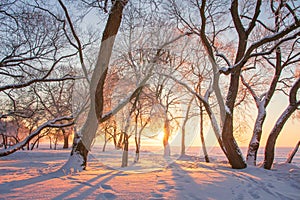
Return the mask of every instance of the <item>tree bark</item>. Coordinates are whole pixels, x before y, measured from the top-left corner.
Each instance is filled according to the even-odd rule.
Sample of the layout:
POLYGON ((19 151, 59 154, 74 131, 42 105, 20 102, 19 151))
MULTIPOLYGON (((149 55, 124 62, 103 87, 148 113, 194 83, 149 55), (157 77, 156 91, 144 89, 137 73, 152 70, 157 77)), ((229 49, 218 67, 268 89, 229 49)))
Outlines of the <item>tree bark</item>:
POLYGON ((65 129, 62 129, 63 137, 64 141, 63 145, 63 149, 65 149, 69 148, 69 133, 66 132, 65 129))
POLYGON ((265 149, 265 154, 263 167, 266 169, 271 169, 274 159, 275 144, 278 137, 286 122, 293 112, 297 109, 297 105, 289 105, 285 110, 277 121, 268 138, 265 149))
POLYGON ((231 74, 230 87, 228 88, 230 88, 227 95, 226 106, 226 111, 225 120, 222 132, 222 137, 225 149, 226 149, 228 161, 234 169, 242 169, 247 167, 247 165, 242 155, 242 153, 235 140, 233 134, 233 112, 235 100, 237 96, 239 83, 240 70, 238 67, 235 72, 231 74))
POLYGON ((257 153, 259 148, 260 141, 262 133, 262 127, 266 117, 266 114, 264 105, 259 105, 258 114, 258 115, 255 122, 253 133, 248 149, 247 156, 246 161, 247 159, 247 164, 251 165, 256 166, 257 157, 257 153))
POLYGON ((129 142, 129 137, 127 133, 124 133, 124 147, 122 157, 122 163, 121 167, 127 167, 128 165, 128 158, 129 142))
POLYGON ((286 108, 277 121, 268 138, 267 143, 265 149, 265 155, 263 167, 266 169, 271 169, 274 159, 274 155, 275 145, 277 138, 286 122, 292 114, 300 105, 300 100, 297 100, 297 93, 300 87, 300 76, 295 82, 292 87, 289 94, 289 106, 286 108))
POLYGON ((227 154, 227 159, 228 157, 229 162, 233 169, 242 169, 247 167, 247 165, 244 159, 243 158, 242 153, 239 148, 233 136, 233 121, 229 114, 226 114, 225 123, 223 128, 222 135, 224 146, 226 150, 227 154))

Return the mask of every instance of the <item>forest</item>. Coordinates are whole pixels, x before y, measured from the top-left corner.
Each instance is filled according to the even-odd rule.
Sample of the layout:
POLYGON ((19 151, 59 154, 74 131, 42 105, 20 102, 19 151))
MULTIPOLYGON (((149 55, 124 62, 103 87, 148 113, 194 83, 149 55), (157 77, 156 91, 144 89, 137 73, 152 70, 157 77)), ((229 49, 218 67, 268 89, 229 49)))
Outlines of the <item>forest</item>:
MULTIPOLYGON (((163 157, 172 155, 170 144, 171 138, 180 137, 180 155, 186 155, 186 149, 191 143, 190 131, 201 138, 201 146, 206 162, 210 162, 210 156, 207 150, 206 137, 213 137, 232 169, 243 169, 249 166, 256 166, 259 147, 264 147, 264 157, 262 165, 263 169, 271 169, 274 161, 277 140, 288 120, 299 120, 300 92, 300 36, 300 6, 297 1, 251 0, 212 1, 208 0, 152 0, 148 1, 122 0, 53 0, 49 1, 31 0, 26 1, 12 0, 2 0, 0 4, 0 42, 0 90, 1 100, 0 127, 0 156, 4 157, 19 151, 35 150, 43 142, 56 149, 58 143, 63 142, 63 148, 70 149, 70 156, 62 168, 67 170, 83 171, 88 165, 88 155, 94 145, 100 145, 96 138, 100 138, 103 152, 109 142, 123 155, 119 166, 128 167, 128 153, 132 147, 135 152, 134 162, 139 162, 143 141, 152 138, 160 138, 157 145, 163 145, 163 157), (270 103, 286 99, 285 109, 277 116, 272 129, 268 132, 263 132, 265 120, 273 112, 266 112, 270 103), (238 144, 239 137, 245 133, 251 138, 244 156, 238 144), (261 144, 262 135, 267 135, 267 143, 261 144)), ((291 162, 299 145, 299 136, 291 146, 296 146, 294 153, 288 158, 291 162)))

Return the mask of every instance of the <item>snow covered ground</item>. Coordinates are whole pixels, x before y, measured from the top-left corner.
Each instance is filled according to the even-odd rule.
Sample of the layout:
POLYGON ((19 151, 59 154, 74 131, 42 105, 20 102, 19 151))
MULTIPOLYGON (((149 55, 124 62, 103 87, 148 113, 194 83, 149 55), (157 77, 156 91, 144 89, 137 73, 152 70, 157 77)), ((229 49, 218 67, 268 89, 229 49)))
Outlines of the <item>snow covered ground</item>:
POLYGON ((174 160, 166 159, 159 155, 143 151, 140 163, 134 164, 131 155, 128 168, 119 168, 121 152, 111 151, 104 153, 92 152, 87 170, 83 172, 65 175, 63 171, 59 171, 60 167, 65 163, 71 150, 56 150, 40 149, 32 151, 20 151, 8 156, 0 158, 0 199, 185 199, 235 199, 239 200, 258 199, 266 200, 271 199, 300 199, 300 183, 299 154, 293 164, 275 164, 273 170, 266 170, 252 166, 242 170, 234 170, 223 160, 219 154, 211 155, 212 163, 206 163, 194 156, 188 156, 178 159, 174 156, 174 160))

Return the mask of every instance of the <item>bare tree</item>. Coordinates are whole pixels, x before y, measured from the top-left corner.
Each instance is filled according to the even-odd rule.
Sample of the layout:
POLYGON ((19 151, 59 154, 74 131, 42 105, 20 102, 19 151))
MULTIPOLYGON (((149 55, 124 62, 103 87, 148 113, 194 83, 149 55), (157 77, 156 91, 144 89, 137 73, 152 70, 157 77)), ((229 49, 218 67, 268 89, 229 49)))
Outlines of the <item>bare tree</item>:
MULTIPOLYGON (((72 115, 72 97, 74 85, 74 81, 63 81, 65 82, 47 83, 40 83, 33 87, 34 92, 43 108, 47 113, 48 119, 56 118, 63 115, 65 116, 72 115)), ((63 148, 69 148, 69 137, 71 133, 69 129, 62 128, 56 131, 57 135, 62 133, 63 139, 64 145, 63 143, 63 148)), ((61 66, 59 72, 70 71, 66 73, 73 73, 65 67, 61 66)))
POLYGON ((51 127, 62 127, 69 126, 73 124, 73 122, 72 122, 65 124, 56 124, 56 122, 63 121, 67 120, 68 121, 72 119, 73 118, 67 117, 60 117, 62 118, 57 118, 53 120, 48 121, 43 124, 40 126, 33 132, 21 142, 20 142, 9 148, 8 149, 0 150, 0 157, 8 155, 20 149, 26 145, 31 139, 39 134, 44 128, 51 127))
POLYGON ((63 76, 60 78, 49 78, 49 76, 58 64, 61 61, 74 55, 73 53, 61 55, 65 49, 64 46, 65 42, 62 38, 61 23, 59 23, 52 17, 44 13, 25 3, 18 1, 8 1, 4 4, 1 4, 1 10, 0 15, 2 23, 0 24, 1 29, 6 31, 1 32, 1 42, 5 48, 2 48, 0 52, 1 80, 5 80, 5 84, 1 83, 0 90, 1 91, 12 89, 23 88, 37 82, 63 81, 64 80, 73 79, 73 77, 61 75, 63 76), (6 84, 10 82, 12 84, 6 84))
MULTIPOLYGON (((247 83, 242 75, 241 77, 242 83, 247 87, 255 102, 258 112, 255 123, 253 129, 253 133, 252 138, 249 145, 247 156, 247 163, 251 165, 256 165, 256 159, 262 133, 262 129, 266 116, 266 109, 272 99, 273 95, 276 91, 278 85, 285 80, 280 80, 282 76, 283 71, 288 67, 292 67, 295 63, 299 62, 299 53, 297 53, 297 45, 299 38, 293 41, 290 39, 291 41, 287 43, 290 48, 280 47, 281 46, 276 47, 274 53, 269 55, 265 55, 257 54, 263 58, 256 57, 254 61, 254 66, 247 69, 262 68, 267 68, 266 65, 270 65, 275 71, 271 81, 268 85, 266 83, 267 90, 262 92, 261 94, 256 94, 259 90, 254 88, 257 83, 255 83, 255 74, 247 83)), ((280 2, 277 6, 276 3, 272 1, 270 7, 271 5, 271 10, 274 17, 274 23, 273 27, 271 27, 262 21, 259 21, 259 26, 262 30, 257 30, 259 34, 269 34, 269 32, 276 34, 281 31, 281 27, 284 26, 285 20, 290 15, 295 16, 294 10, 290 10, 286 8, 292 8, 286 3, 280 2)), ((261 51, 267 52, 266 47, 262 47, 261 51)), ((263 79, 259 75, 258 79, 263 79)))
POLYGON ((289 96, 289 104, 288 106, 283 112, 276 122, 276 123, 271 131, 266 144, 265 151, 264 163, 263 165, 265 169, 270 169, 273 163, 274 157, 275 145, 277 138, 286 122, 292 114, 300 105, 300 101, 297 97, 297 93, 300 87, 300 78, 297 78, 290 91, 289 96))
MULTIPOLYGON (((230 12, 227 13, 227 4, 218 1, 211 3, 204 1, 189 1, 194 5, 200 15, 200 23, 194 21, 195 17, 188 18, 183 16, 178 7, 175 1, 170 1, 173 6, 173 12, 186 28, 192 30, 197 34, 199 34, 203 44, 206 47, 208 56, 211 61, 213 66, 219 69, 215 58, 215 54, 224 59, 229 66, 220 68, 219 72, 230 76, 230 80, 224 108, 225 112, 222 130, 222 138, 229 162, 233 168, 245 168, 247 165, 236 142, 233 134, 234 130, 233 126, 234 114, 234 109, 236 102, 239 89, 239 81, 241 72, 247 62, 250 62, 253 57, 260 55, 267 55, 274 51, 278 46, 287 41, 296 37, 298 33, 299 21, 294 13, 291 18, 294 18, 285 24, 287 25, 275 33, 270 32, 268 37, 261 37, 254 40, 249 40, 255 29, 256 25, 261 23, 260 15, 262 7, 266 8, 266 5, 260 0, 242 3, 236 0, 232 1, 230 5, 230 12), (224 55, 217 44, 223 34, 229 31, 233 31, 237 37, 235 40, 237 45, 234 55, 224 55), (227 23, 219 24, 221 19, 216 19, 216 17, 222 18, 222 16, 230 17, 233 23, 227 23), (267 50, 259 51, 263 46, 271 46, 267 50)), ((285 2, 284 6, 289 6, 285 2)), ((219 102, 220 106, 224 105, 219 102)), ((271 1, 272 4, 276 2, 271 1)))
MULTIPOLYGON (((58 22, 54 17, 30 4, 31 2, 5 0, 0 6, 0 17, 1 19, 0 26, 3 31, 0 34, 0 39, 3 46, 0 51, 0 93, 1 97, 6 97, 10 103, 8 109, 2 110, 1 117, 18 117, 19 122, 29 121, 29 118, 36 118, 32 115, 37 115, 41 114, 40 119, 44 116, 41 112, 36 112, 38 105, 30 87, 38 83, 45 82, 62 82, 66 80, 74 80, 74 77, 68 74, 59 73, 57 76, 53 76, 53 72, 55 72, 60 63, 77 54, 67 50, 66 41, 63 35, 62 23, 58 22)), ((34 138, 30 135, 23 141, 19 141, 22 145, 25 140, 29 145, 29 141, 34 138)), ((10 150, 2 155, 7 155, 19 148, 17 144, 13 146, 17 149, 10 150)), ((37 124, 35 124, 30 130, 37 134, 37 124)))
POLYGON ((88 113, 88 117, 80 131, 76 133, 74 138, 73 147, 69 159, 64 168, 69 169, 73 168, 76 170, 81 170, 86 168, 88 152, 90 149, 98 127, 98 123, 103 120, 103 92, 104 84, 108 69, 110 59, 116 35, 118 32, 121 22, 123 9, 127 2, 121 0, 119 1, 115 1, 111 8, 111 10, 103 34, 97 62, 90 83, 90 108, 88 113))

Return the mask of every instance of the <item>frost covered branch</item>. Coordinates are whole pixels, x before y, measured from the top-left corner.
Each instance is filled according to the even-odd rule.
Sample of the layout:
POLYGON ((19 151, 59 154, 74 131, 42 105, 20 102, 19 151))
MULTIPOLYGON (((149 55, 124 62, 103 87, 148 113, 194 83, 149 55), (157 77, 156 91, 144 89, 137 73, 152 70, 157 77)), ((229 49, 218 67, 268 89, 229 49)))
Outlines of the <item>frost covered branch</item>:
POLYGON ((13 153, 17 151, 23 147, 28 143, 29 143, 31 139, 32 139, 40 133, 43 129, 48 128, 61 128, 73 125, 74 122, 70 120, 74 120, 72 116, 63 116, 65 117, 56 118, 52 120, 50 120, 46 122, 40 126, 28 136, 21 142, 14 145, 7 149, 4 149, 0 150, 0 157, 6 156, 13 153), (57 124, 55 123, 60 122, 63 121, 70 121, 70 122, 63 124, 57 124))
POLYGON ((65 76, 61 78, 51 78, 45 79, 44 77, 42 78, 33 79, 23 83, 17 84, 13 84, 5 85, 0 87, 0 92, 10 89, 17 89, 26 87, 34 83, 43 82, 59 82, 69 80, 74 80, 79 78, 72 76, 65 76))

